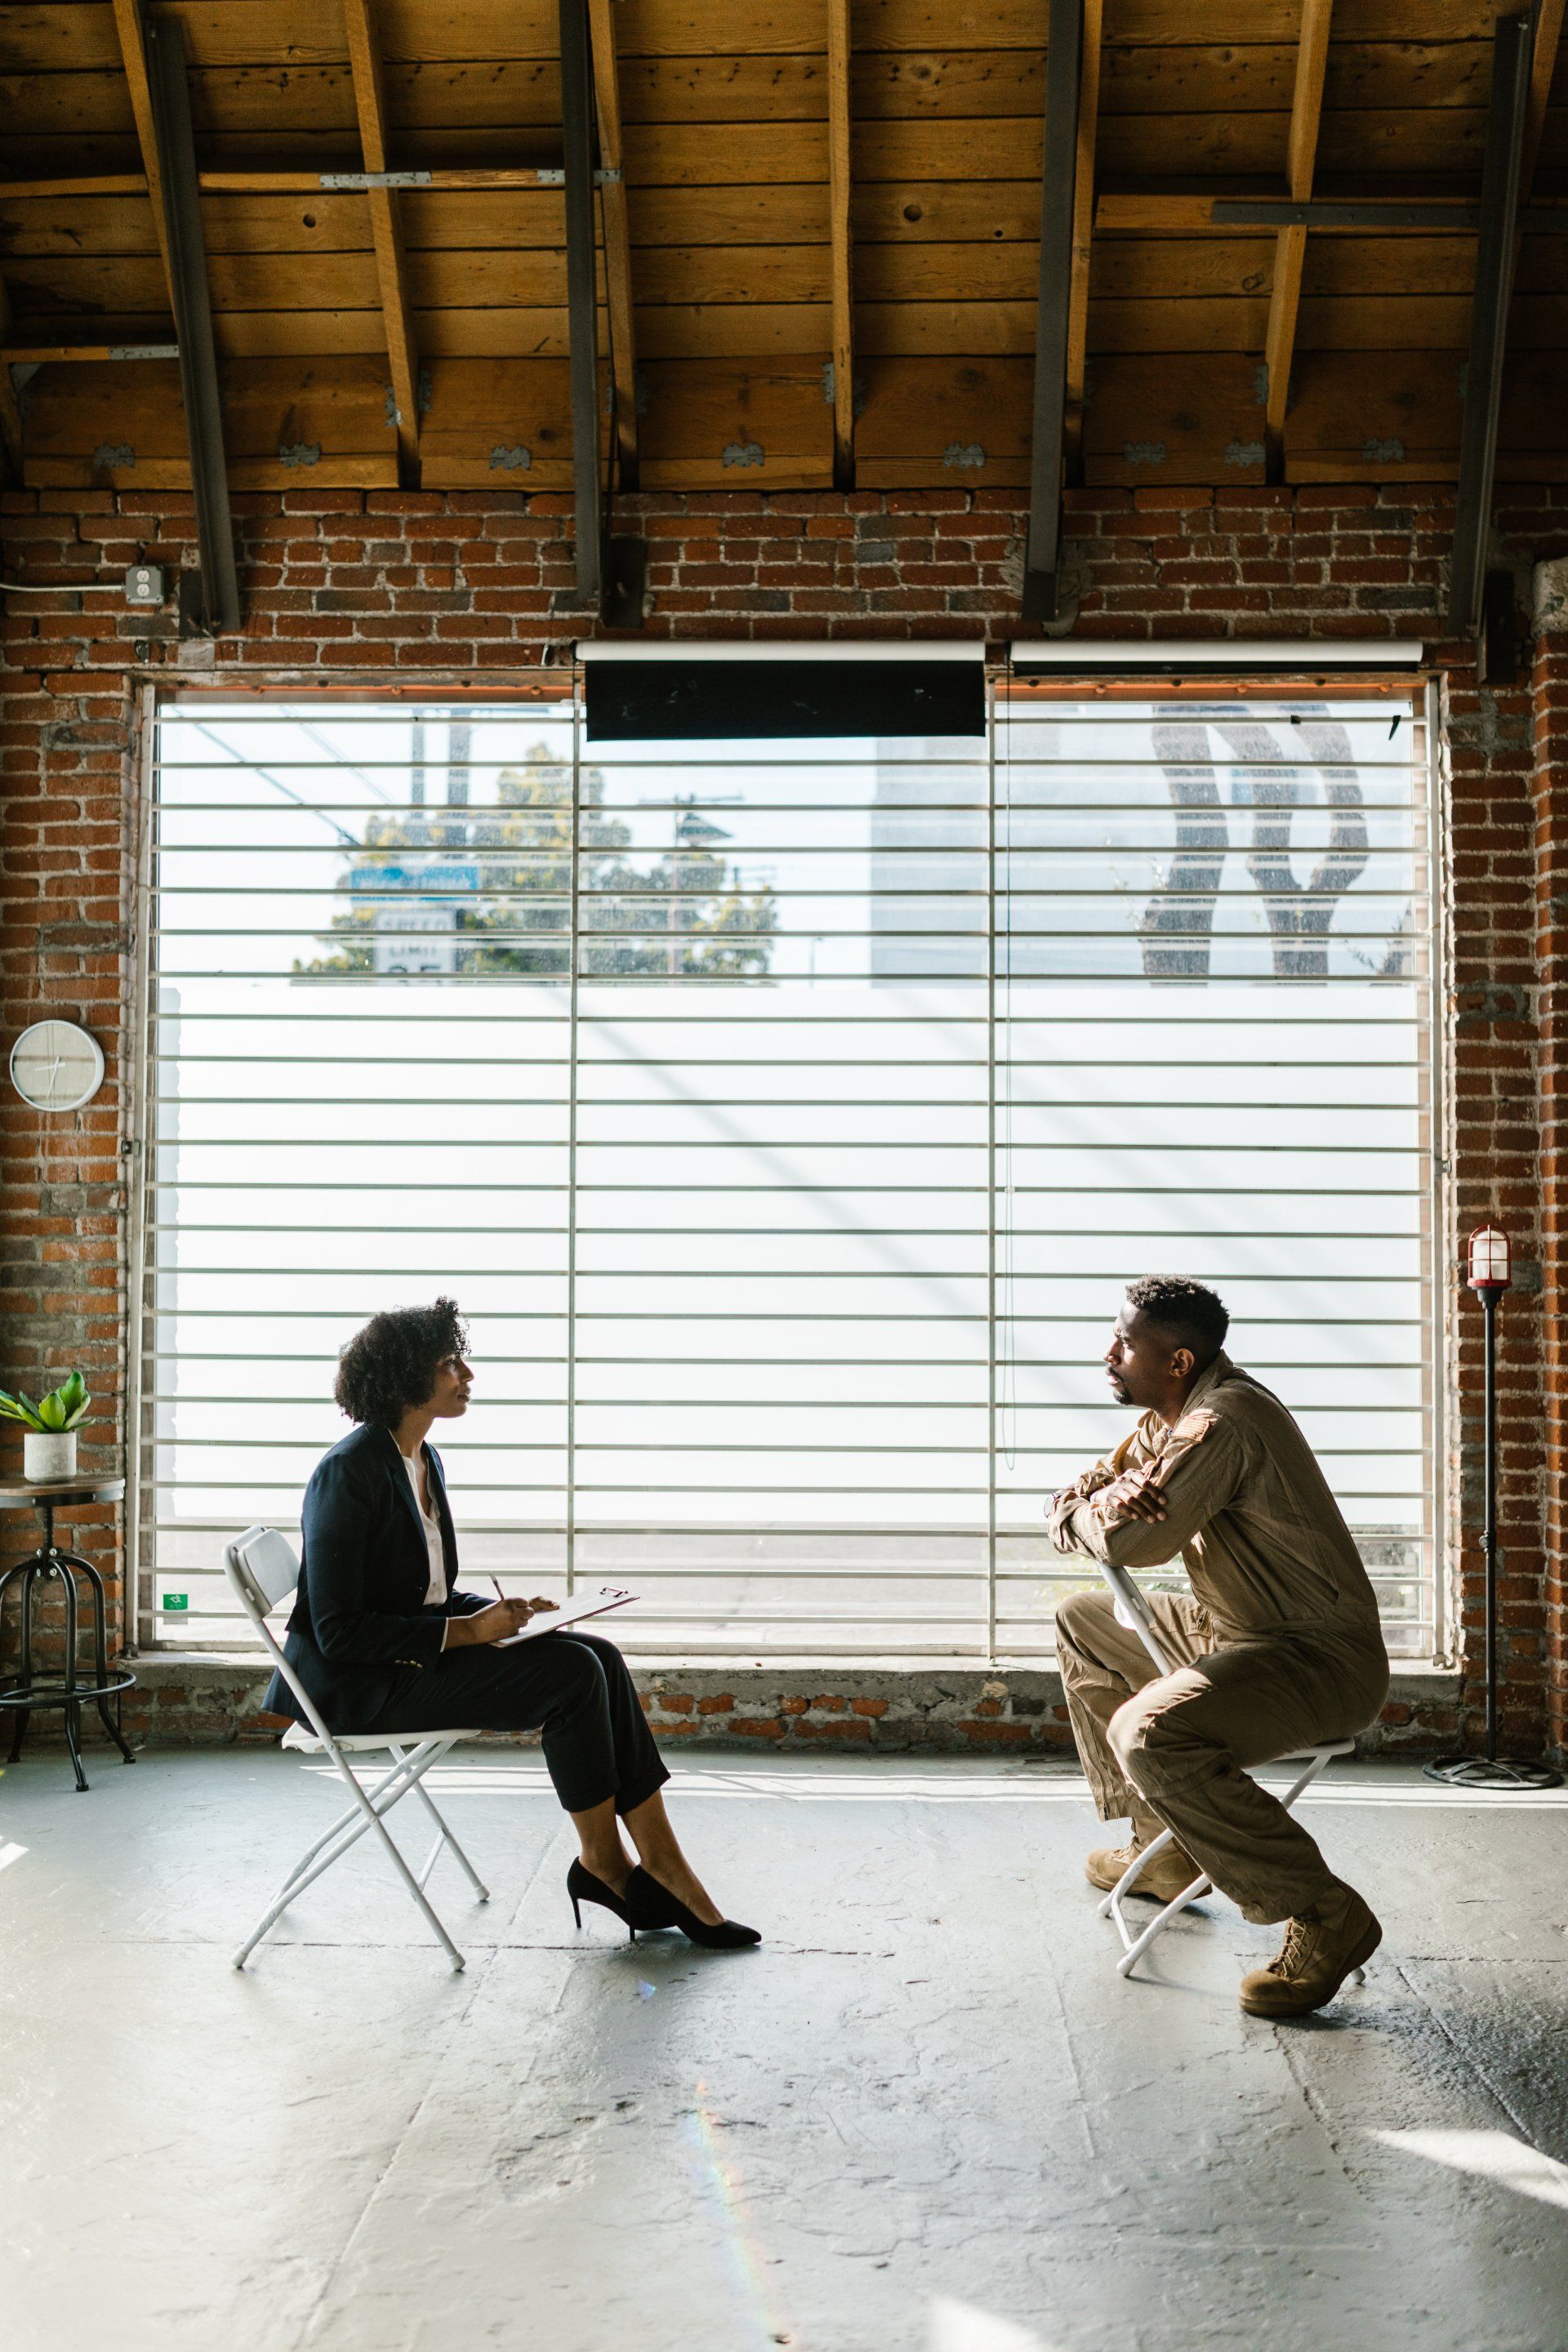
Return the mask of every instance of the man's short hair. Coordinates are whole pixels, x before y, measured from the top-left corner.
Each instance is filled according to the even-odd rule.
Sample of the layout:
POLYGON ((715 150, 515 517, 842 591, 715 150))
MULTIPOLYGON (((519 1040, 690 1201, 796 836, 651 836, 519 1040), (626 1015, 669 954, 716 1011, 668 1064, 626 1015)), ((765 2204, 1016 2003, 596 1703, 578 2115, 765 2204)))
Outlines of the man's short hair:
POLYGON ((1229 1326, 1228 1312, 1215 1290, 1189 1277, 1149 1276, 1129 1284, 1126 1294, 1129 1304, 1169 1334, 1177 1345, 1191 1349, 1200 1370, 1211 1363, 1222 1349, 1229 1326))

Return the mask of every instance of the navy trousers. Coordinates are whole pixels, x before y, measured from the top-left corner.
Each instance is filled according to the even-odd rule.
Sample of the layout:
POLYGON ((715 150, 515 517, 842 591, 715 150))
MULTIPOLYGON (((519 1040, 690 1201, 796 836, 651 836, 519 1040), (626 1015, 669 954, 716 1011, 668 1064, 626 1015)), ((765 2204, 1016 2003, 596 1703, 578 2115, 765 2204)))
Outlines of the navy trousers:
POLYGON ((584 1811, 613 1797, 621 1815, 637 1808, 668 1779, 623 1658, 612 1641, 574 1628, 563 1629, 515 1646, 473 1645, 445 1653, 429 1666, 405 1666, 368 1731, 414 1731, 454 1727, 542 1731, 544 1760, 563 1807, 572 1812, 584 1811))

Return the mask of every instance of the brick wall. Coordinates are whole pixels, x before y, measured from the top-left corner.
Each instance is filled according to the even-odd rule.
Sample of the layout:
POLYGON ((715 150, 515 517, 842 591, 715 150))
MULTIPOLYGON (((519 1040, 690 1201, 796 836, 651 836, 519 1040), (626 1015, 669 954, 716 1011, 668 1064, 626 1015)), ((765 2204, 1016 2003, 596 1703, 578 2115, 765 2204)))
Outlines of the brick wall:
MULTIPOLYGON (((43 1123, 5 1089, 0 1135, 5 1265, 0 1361, 25 1386, 80 1361, 103 1402, 82 1453, 89 1466, 117 1465, 122 1440, 126 1227, 120 1153, 130 1141, 125 1027, 134 863, 130 832, 142 697, 151 683, 493 689, 540 677, 545 651, 591 629, 572 583, 570 500, 552 495, 340 491, 241 497, 237 502, 248 627, 238 640, 180 646, 171 616, 128 611, 116 587, 5 600, 1 744, 4 1047, 45 1010, 84 1021, 105 1045, 109 1078, 87 1112, 43 1123)), ((1563 973, 1554 861, 1564 855, 1568 626, 1553 619, 1515 688, 1479 690, 1466 647, 1438 648, 1451 793, 1449 1042, 1454 1108, 1450 1265, 1470 1224, 1498 1215, 1515 1235, 1526 1289, 1504 1309, 1502 1504, 1505 1728, 1523 1748, 1563 1738, 1564 1368, 1542 1355, 1563 1276, 1556 1221, 1539 1214, 1542 1176, 1556 1181, 1563 973)), ((1442 487, 1076 491, 1068 496, 1068 577, 1081 633, 1100 636, 1436 635, 1453 513, 1442 487)), ((695 637, 1015 635, 1023 534, 1017 493, 952 490, 916 493, 668 496, 627 502, 650 541, 650 634, 695 637)), ((140 560, 194 564, 190 500, 175 493, 13 493, 0 501, 6 576, 78 583, 140 560)), ((1479 1598, 1479 1316, 1453 1285, 1447 1299, 1460 1387, 1451 1424, 1469 1661, 1479 1598)), ((1568 488, 1504 491, 1497 526, 1527 606, 1531 565, 1568 556, 1568 488)), ((117 1519, 77 1521, 85 1549, 117 1565, 117 1519)), ((240 1719, 203 1687, 213 1737, 240 1719)), ((1429 1711, 1416 1727, 1445 1738, 1453 1727, 1429 1711)))

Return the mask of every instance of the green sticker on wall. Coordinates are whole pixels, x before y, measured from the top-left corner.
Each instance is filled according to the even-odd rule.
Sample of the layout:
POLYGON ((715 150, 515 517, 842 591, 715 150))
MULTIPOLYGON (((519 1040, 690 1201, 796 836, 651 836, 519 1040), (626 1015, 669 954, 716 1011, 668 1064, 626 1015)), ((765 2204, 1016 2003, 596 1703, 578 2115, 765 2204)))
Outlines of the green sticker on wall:
POLYGON ((188 1611, 189 1602, 188 1594, 182 1592, 165 1592, 163 1597, 161 1605, 163 1612, 174 1612, 188 1611))

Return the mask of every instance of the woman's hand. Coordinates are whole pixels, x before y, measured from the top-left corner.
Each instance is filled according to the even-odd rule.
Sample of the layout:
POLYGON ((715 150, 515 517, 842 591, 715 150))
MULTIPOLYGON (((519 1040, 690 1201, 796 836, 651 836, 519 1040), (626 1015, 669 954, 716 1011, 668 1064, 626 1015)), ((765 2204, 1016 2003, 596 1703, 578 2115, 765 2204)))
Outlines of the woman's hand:
POLYGON ((547 1599, 521 1600, 502 1600, 471 1614, 449 1618, 446 1647, 489 1644, 509 1638, 521 1630, 534 1614, 553 1610, 558 1604, 547 1599))

